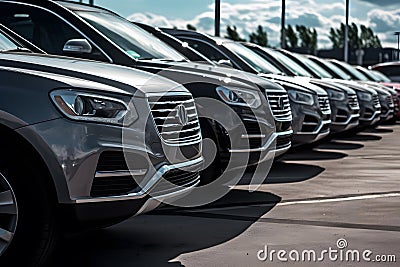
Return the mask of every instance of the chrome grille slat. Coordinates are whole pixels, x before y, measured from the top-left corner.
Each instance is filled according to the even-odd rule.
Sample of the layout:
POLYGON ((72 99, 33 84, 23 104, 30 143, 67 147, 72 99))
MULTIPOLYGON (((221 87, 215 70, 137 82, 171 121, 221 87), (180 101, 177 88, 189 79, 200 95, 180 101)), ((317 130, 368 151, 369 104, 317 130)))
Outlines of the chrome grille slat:
POLYGON ((267 92, 267 98, 270 105, 271 110, 276 120, 291 120, 292 118, 290 103, 288 96, 286 92, 267 92), (282 99, 283 106, 279 105, 281 100, 282 99))
POLYGON ((377 108, 381 107, 379 97, 378 95, 373 95, 373 99, 372 100, 375 107, 377 108))
POLYGON ((329 98, 328 96, 318 96, 318 100, 319 104, 320 107, 322 112, 325 113, 331 113, 329 98))
POLYGON ((188 94, 176 94, 171 93, 166 95, 154 96, 149 96, 148 101, 154 122, 161 138, 166 144, 182 146, 189 144, 197 143, 201 141, 201 131, 194 99, 188 94), (187 124, 182 125, 177 115, 177 107, 181 105, 185 107, 187 118, 187 124))
POLYGON ((357 95, 348 95, 348 100, 349 104, 352 109, 359 109, 359 104, 358 100, 357 95))

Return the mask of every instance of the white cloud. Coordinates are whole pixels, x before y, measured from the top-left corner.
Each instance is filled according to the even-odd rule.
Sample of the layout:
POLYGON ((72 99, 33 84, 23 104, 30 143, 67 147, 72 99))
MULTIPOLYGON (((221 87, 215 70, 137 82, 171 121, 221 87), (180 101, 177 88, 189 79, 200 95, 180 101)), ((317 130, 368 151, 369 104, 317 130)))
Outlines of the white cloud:
MULTIPOLYGON (((270 44, 275 46, 279 45, 280 33, 281 1, 259 0, 253 0, 243 4, 235 4, 224 2, 221 5, 221 32, 225 35, 225 30, 228 25, 235 25, 241 36, 248 39, 248 35, 252 32, 260 25, 267 29, 270 44)), ((315 27, 319 35, 319 48, 329 48, 331 44, 328 37, 329 31, 331 27, 337 28, 341 22, 344 22, 344 3, 333 3, 310 0, 302 0, 298 1, 291 1, 287 6, 287 10, 286 19, 287 23, 292 25, 301 24, 311 27, 315 27)), ((214 28, 214 5, 209 5, 207 11, 200 14, 189 20, 185 20, 177 18, 167 18, 163 16, 149 13, 143 14, 136 13, 129 16, 129 20, 145 23, 153 26, 186 28, 186 24, 192 24, 200 31, 213 34, 214 28)), ((368 15, 368 19, 363 20, 353 19, 350 21, 359 24, 363 24, 367 26, 372 26, 374 30, 382 32, 393 30, 396 25, 400 25, 400 11, 387 12, 380 10, 371 10, 368 15)), ((384 42, 384 45, 388 45, 393 46, 393 43, 384 42)))

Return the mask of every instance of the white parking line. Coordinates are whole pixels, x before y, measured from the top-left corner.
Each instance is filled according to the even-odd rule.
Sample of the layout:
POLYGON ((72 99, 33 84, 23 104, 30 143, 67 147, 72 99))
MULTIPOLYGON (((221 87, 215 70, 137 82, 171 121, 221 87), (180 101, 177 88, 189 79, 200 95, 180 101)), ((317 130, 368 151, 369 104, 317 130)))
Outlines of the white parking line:
POLYGON ((211 212, 228 210, 237 209, 243 209, 251 207, 281 206, 298 205, 305 204, 316 204, 329 203, 338 202, 353 201, 373 199, 386 198, 400 197, 400 193, 383 193, 381 194, 369 194, 357 196, 340 197, 334 198, 321 199, 309 200, 289 201, 275 204, 275 203, 258 204, 248 205, 243 205, 231 206, 227 207, 200 209, 188 210, 184 212, 211 212))
POLYGON ((365 195, 357 196, 345 197, 337 198, 325 199, 311 200, 291 201, 276 204, 278 205, 276 206, 284 206, 302 204, 309 204, 330 203, 335 202, 354 201, 359 200, 376 199, 383 198, 400 197, 400 193, 387 193, 385 194, 379 194, 365 195))

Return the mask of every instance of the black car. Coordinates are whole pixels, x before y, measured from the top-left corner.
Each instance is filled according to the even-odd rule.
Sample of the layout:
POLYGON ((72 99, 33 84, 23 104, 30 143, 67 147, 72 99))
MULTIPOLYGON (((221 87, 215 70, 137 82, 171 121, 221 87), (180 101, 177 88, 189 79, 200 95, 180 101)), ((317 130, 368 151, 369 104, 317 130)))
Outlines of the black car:
POLYGON ((375 125, 380 121, 381 107, 379 96, 377 91, 367 86, 363 85, 351 80, 350 76, 348 75, 335 65, 329 61, 313 56, 308 55, 307 57, 326 71, 334 78, 337 83, 342 84, 356 91, 360 107, 360 124, 364 127, 375 125))
POLYGON ((272 114, 268 101, 264 96, 266 90, 282 91, 281 87, 271 82, 264 81, 262 88, 247 81, 237 80, 233 77, 214 72, 212 66, 192 63, 180 54, 160 40, 116 14, 105 9, 77 3, 58 1, 19 1, 0 1, 0 22, 46 52, 52 54, 63 55, 108 62, 131 67, 158 74, 184 85, 193 95, 197 99, 201 97, 217 100, 221 105, 228 105, 234 117, 238 117, 240 121, 235 121, 228 114, 224 117, 217 113, 211 114, 208 105, 202 105, 197 101, 203 137, 213 140, 218 150, 217 157, 213 159, 204 177, 209 179, 221 172, 226 162, 237 159, 241 163, 248 157, 247 163, 254 164, 267 159, 275 152, 277 143, 281 145, 280 149, 290 146, 290 124, 285 128, 284 134, 276 133, 272 114), (276 141, 281 135, 285 135, 284 141, 276 141), (214 118, 203 118, 203 114, 214 118))
POLYGON ((331 63, 335 65, 351 77, 351 79, 363 85, 368 86, 377 91, 379 98, 381 106, 381 122, 387 122, 392 121, 395 117, 395 98, 397 98, 397 94, 395 90, 387 87, 378 83, 373 81, 369 81, 369 79, 365 77, 362 73, 355 68, 349 64, 338 60, 330 60, 331 63))
MULTIPOLYGON (((332 120, 331 129, 332 133, 341 132, 352 129, 359 125, 359 105, 355 91, 348 87, 337 83, 330 77, 322 77, 323 74, 317 73, 317 70, 313 70, 307 67, 306 62, 307 64, 308 59, 299 55, 296 55, 284 50, 275 50, 262 47, 254 44, 244 43, 244 45, 275 65, 287 75, 295 77, 297 76, 310 78, 309 82, 322 88, 328 93, 332 112, 331 119, 332 120)), ((308 64, 314 64, 311 60, 308 64)))
POLYGON ((310 84, 307 80, 280 75, 282 72, 264 59, 242 45, 226 39, 208 36, 208 35, 192 31, 172 29, 161 29, 164 31, 187 43, 210 60, 219 64, 230 65, 230 66, 243 71, 253 73, 282 85, 288 91, 293 115, 294 143, 297 145, 311 143, 321 139, 330 133, 331 113, 329 101, 326 91, 317 86, 310 84))

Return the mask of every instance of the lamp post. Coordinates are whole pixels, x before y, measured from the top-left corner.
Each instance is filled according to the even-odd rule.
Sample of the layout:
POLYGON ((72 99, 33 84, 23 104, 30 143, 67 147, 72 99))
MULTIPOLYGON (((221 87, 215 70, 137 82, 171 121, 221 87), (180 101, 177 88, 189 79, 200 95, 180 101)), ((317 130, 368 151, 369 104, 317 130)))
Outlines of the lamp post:
POLYGON ((215 36, 220 36, 220 0, 215 0, 215 36))
POLYGON ((346 19, 345 32, 344 49, 344 61, 347 62, 348 62, 348 55, 349 49, 348 45, 349 41, 348 35, 349 23, 349 0, 345 0, 346 2, 346 19))
POLYGON ((395 32, 394 35, 397 36, 397 45, 398 43, 397 52, 397 60, 400 61, 400 32, 395 32))
POLYGON ((286 7, 285 0, 282 0, 282 4, 281 23, 281 48, 283 49, 287 48, 285 47, 286 41, 286 35, 285 24, 285 20, 286 10, 285 12, 286 7))

